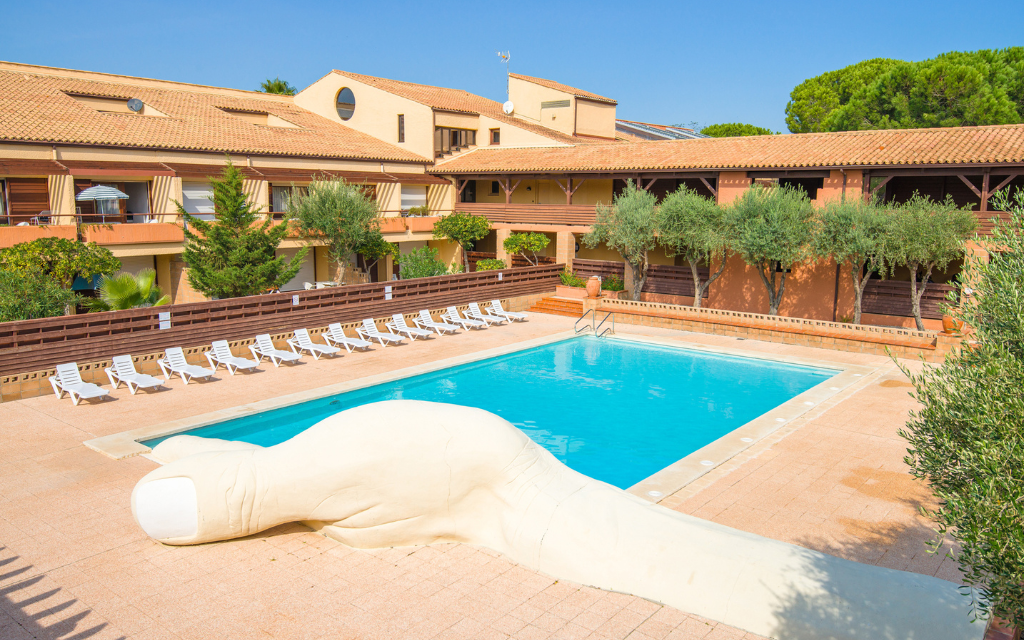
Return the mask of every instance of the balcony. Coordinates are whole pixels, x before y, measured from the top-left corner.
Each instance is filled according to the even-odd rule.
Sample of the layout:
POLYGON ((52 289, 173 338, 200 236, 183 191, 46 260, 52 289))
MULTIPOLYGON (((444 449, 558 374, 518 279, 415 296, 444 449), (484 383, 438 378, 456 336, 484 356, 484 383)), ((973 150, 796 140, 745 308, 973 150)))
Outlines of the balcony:
POLYGON ((381 233, 390 234, 399 234, 407 232, 431 232, 439 216, 411 217, 390 216, 381 218, 380 225, 380 229, 381 233))
POLYGON ((73 225, 64 225, 42 226, 31 225, 27 226, 0 226, 0 249, 11 247, 17 244, 34 241, 41 238, 52 237, 74 240, 77 238, 77 228, 73 225))
POLYGON ((180 243, 184 241, 183 231, 180 225, 166 222, 137 223, 118 224, 83 224, 81 229, 84 242, 95 242, 100 245, 140 244, 147 243, 180 243))
POLYGON ((457 210, 486 217, 493 223, 510 224, 576 226, 591 226, 596 220, 596 205, 534 204, 474 203, 461 203, 456 206, 457 210))

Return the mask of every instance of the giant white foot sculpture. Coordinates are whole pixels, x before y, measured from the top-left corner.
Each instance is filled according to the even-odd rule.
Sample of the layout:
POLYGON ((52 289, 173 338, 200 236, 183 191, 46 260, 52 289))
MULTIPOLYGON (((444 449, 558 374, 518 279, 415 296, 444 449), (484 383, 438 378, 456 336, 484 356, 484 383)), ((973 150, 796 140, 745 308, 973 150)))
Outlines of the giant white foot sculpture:
POLYGON ((954 584, 931 577, 860 564, 707 522, 652 504, 569 469, 508 422, 483 410, 417 401, 389 401, 354 408, 329 417, 286 442, 269 448, 180 435, 155 447, 154 455, 168 464, 143 477, 132 494, 132 509, 145 533, 166 544, 186 545, 246 536, 288 522, 303 521, 351 547, 370 548, 462 541, 491 548, 523 565, 561 579, 640 596, 765 636, 784 639, 953 640, 981 638, 984 623, 971 624, 969 604, 954 584))

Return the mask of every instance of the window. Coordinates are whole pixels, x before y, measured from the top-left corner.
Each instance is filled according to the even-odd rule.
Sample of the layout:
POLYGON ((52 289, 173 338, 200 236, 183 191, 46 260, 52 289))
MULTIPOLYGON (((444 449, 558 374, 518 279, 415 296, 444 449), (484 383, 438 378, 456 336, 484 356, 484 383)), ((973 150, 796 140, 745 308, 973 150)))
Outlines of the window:
POLYGON ((499 191, 500 187, 499 181, 492 181, 491 184, 490 195, 499 195, 499 191))
POLYGON ((291 188, 287 187, 271 186, 271 212, 276 213, 282 213, 287 211, 288 207, 288 203, 291 193, 291 188))
POLYGON ((351 118, 354 112, 355 104, 355 100, 354 95, 351 89, 344 87, 338 93, 336 99, 336 107, 339 117, 343 120, 347 120, 351 118))
POLYGON ((490 144, 495 145, 500 145, 500 129, 490 129, 490 144))
POLYGON ((213 190, 208 183, 182 182, 182 205, 186 212, 195 215, 200 219, 205 220, 214 220, 213 190))
POLYGON ((398 114, 398 143, 405 143, 405 123, 404 114, 398 114))
POLYGON ((403 213, 408 212, 411 208, 418 207, 425 207, 427 204, 427 187, 422 185, 401 185, 401 209, 403 213))

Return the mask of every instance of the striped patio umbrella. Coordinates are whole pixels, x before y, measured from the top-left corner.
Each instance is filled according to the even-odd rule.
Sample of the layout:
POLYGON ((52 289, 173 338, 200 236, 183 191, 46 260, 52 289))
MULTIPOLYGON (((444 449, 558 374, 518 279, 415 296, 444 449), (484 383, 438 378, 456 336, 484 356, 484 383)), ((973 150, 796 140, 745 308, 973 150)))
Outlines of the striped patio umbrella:
POLYGON ((85 189, 76 195, 76 201, 118 200, 129 199, 129 196, 113 187, 99 185, 85 189))

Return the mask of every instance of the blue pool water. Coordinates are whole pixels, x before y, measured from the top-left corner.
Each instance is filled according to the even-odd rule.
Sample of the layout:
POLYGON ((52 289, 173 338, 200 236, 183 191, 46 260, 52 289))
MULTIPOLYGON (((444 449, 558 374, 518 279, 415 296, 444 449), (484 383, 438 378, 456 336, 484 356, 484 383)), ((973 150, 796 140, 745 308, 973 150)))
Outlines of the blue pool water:
MULTIPOLYGON (((587 337, 569 340, 236 419, 189 431, 192 435, 243 441, 267 447, 285 441, 326 417, 348 408, 389 399, 410 399, 444 402, 481 408, 504 417, 574 470, 625 489, 804 391, 835 375, 837 371, 616 340, 587 337)), ((143 443, 151 447, 162 438, 143 443)))

